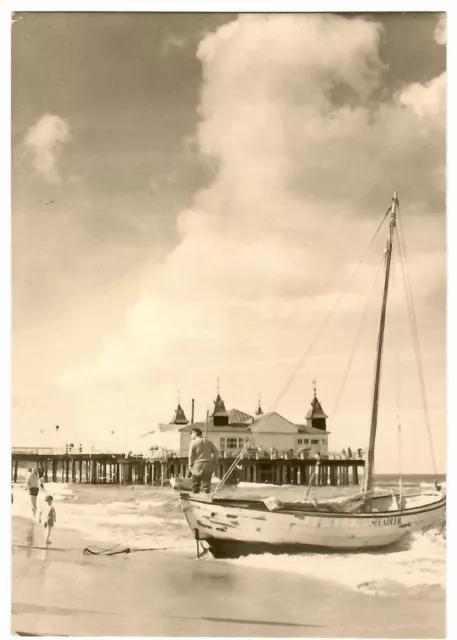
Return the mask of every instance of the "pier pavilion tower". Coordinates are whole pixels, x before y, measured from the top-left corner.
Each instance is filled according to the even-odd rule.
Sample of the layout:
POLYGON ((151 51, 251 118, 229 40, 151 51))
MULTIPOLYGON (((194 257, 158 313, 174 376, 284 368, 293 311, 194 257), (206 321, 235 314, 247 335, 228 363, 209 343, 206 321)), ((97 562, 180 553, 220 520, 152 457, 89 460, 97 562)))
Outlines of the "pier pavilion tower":
POLYGON ((256 416, 260 416, 263 415, 263 411, 261 405, 261 397, 259 393, 258 398, 258 405, 257 409, 255 413, 256 416))
POLYGON ((171 420, 170 424, 179 425, 185 425, 189 424, 189 420, 186 417, 184 411, 181 406, 178 399, 177 409, 176 407, 175 413, 172 420, 171 420))
POLYGON ((316 388, 316 383, 314 380, 314 386, 313 393, 314 391, 313 399, 311 402, 311 407, 306 415, 306 426, 311 427, 318 429, 322 431, 326 431, 326 421, 328 417, 324 412, 320 403, 317 397, 316 388))
POLYGON ((216 399, 214 405, 214 409, 212 415, 211 415, 214 427, 221 426, 229 426, 229 414, 226 409, 224 402, 221 397, 219 391, 219 381, 218 383, 218 390, 216 399))

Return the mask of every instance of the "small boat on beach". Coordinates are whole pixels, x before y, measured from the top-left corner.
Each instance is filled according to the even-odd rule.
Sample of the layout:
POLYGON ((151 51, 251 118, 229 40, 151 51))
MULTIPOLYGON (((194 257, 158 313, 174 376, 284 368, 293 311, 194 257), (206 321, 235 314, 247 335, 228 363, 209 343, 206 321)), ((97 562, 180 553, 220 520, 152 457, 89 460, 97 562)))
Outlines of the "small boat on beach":
MULTIPOLYGON (((216 494, 225 483, 256 434, 254 420, 251 439, 223 477, 213 493, 208 495, 192 494, 183 481, 177 481, 174 488, 180 492, 180 502, 189 526, 196 539, 205 542, 214 557, 235 557, 252 553, 298 553, 306 551, 336 552, 381 549, 396 543, 412 531, 428 529, 441 522, 445 518, 446 502, 445 491, 435 482, 434 489, 408 495, 404 494, 401 483, 389 492, 380 494, 375 492, 373 478, 381 373, 388 294, 394 238, 397 234, 398 199, 396 192, 376 234, 390 213, 389 235, 385 252, 384 284, 376 353, 375 374, 367 463, 362 491, 354 496, 320 502, 308 499, 309 489, 303 502, 283 502, 274 497, 255 500, 220 497, 216 494)), ((405 259, 401 236, 399 246, 400 260, 405 259)), ((419 369, 421 361, 416 350, 416 357, 419 369)), ((412 297, 407 295, 408 304, 412 304, 412 297)), ((418 351, 418 340, 414 346, 418 351)))
POLYGON ((278 502, 273 511, 267 500, 249 500, 195 496, 180 494, 181 504, 189 526, 198 540, 205 541, 214 557, 236 557, 253 553, 302 553, 306 551, 336 552, 379 549, 397 542, 410 532, 430 528, 442 520, 445 512, 446 498, 439 492, 413 494, 404 498, 402 508, 392 509, 392 502, 399 498, 389 494, 371 498, 370 508, 366 509, 365 496, 359 501, 335 504, 328 502, 317 503, 297 502, 278 502))

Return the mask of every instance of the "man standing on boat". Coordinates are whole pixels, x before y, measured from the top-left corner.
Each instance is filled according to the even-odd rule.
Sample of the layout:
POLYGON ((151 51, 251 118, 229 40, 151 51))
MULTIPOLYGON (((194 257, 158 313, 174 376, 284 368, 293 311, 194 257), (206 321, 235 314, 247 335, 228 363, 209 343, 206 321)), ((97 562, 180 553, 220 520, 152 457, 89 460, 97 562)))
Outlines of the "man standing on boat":
POLYGON ((191 432, 191 441, 189 449, 189 469, 192 474, 193 493, 199 493, 201 487, 204 492, 209 494, 211 490, 211 477, 216 467, 219 456, 219 452, 213 443, 202 436, 202 431, 198 428, 193 428, 191 432))

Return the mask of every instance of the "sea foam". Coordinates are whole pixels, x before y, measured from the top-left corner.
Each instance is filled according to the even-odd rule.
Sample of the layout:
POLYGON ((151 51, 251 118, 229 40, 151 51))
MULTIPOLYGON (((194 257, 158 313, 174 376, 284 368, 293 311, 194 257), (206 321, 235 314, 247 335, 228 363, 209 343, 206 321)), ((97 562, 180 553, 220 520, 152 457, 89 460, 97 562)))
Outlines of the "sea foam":
MULTIPOLYGON (((167 487, 100 485, 72 485, 48 483, 38 499, 38 511, 44 503, 44 497, 49 494, 53 495, 57 514, 57 525, 54 537, 58 543, 59 527, 79 530, 87 541, 104 541, 107 545, 118 545, 140 549, 162 548, 183 549, 195 548, 195 542, 182 512, 177 493, 167 487)), ((440 526, 423 533, 415 533, 407 537, 397 546, 383 552, 336 554, 311 553, 291 556, 266 554, 230 560, 215 560, 208 555, 206 561, 221 563, 230 562, 242 567, 252 567, 275 571, 284 571, 337 583, 351 589, 374 595, 386 595, 396 588, 445 588, 446 554, 446 541, 440 526)), ((237 487, 227 487, 224 492, 242 497, 276 495, 281 499, 297 500, 302 498, 305 487, 278 487, 243 483, 237 487)), ((23 485, 14 485, 13 515, 31 518, 30 498, 23 485)), ((318 498, 333 497, 342 492, 340 487, 320 487, 312 490, 311 495, 318 498)), ((360 490, 356 487, 346 488, 348 494, 360 490)), ((419 490, 419 481, 414 488, 419 490)))

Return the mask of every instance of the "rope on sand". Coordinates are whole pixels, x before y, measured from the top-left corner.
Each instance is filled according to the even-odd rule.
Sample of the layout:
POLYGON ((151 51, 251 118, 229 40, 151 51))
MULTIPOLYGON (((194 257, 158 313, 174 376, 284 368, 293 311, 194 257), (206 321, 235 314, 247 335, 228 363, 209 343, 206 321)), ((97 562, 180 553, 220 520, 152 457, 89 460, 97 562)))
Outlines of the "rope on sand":
MULTIPOLYGON (((115 549, 121 545, 117 544, 106 549, 94 545, 83 548, 83 555, 109 556, 142 552, 151 551, 183 550, 191 546, 173 546, 165 547, 143 548, 131 549, 129 546, 119 549, 115 549)), ((66 548, 47 546, 33 546, 29 545, 13 544, 13 548, 31 549, 40 550, 62 552, 69 552, 71 551, 80 552, 82 548, 66 548)))
POLYGON ((113 545, 115 546, 105 549, 98 547, 94 546, 86 547, 83 551, 84 554, 109 556, 121 554, 126 554, 150 551, 181 550, 187 548, 182 546, 159 547, 149 548, 143 548, 131 549, 130 547, 126 547, 122 549, 114 550, 120 545, 113 545))
MULTIPOLYGON (((18 631, 13 633, 14 636, 27 636, 25 637, 32 636, 40 636, 38 637, 49 636, 53 634, 34 633, 24 632, 18 631)), ((59 637, 70 637, 66 634, 59 634, 58 638, 59 637)))
POLYGON ((102 555, 109 556, 126 553, 131 553, 131 548, 127 547, 117 550, 112 550, 119 545, 115 545, 107 549, 100 548, 95 546, 87 547, 83 550, 83 554, 88 555, 86 554, 95 555, 102 555))

